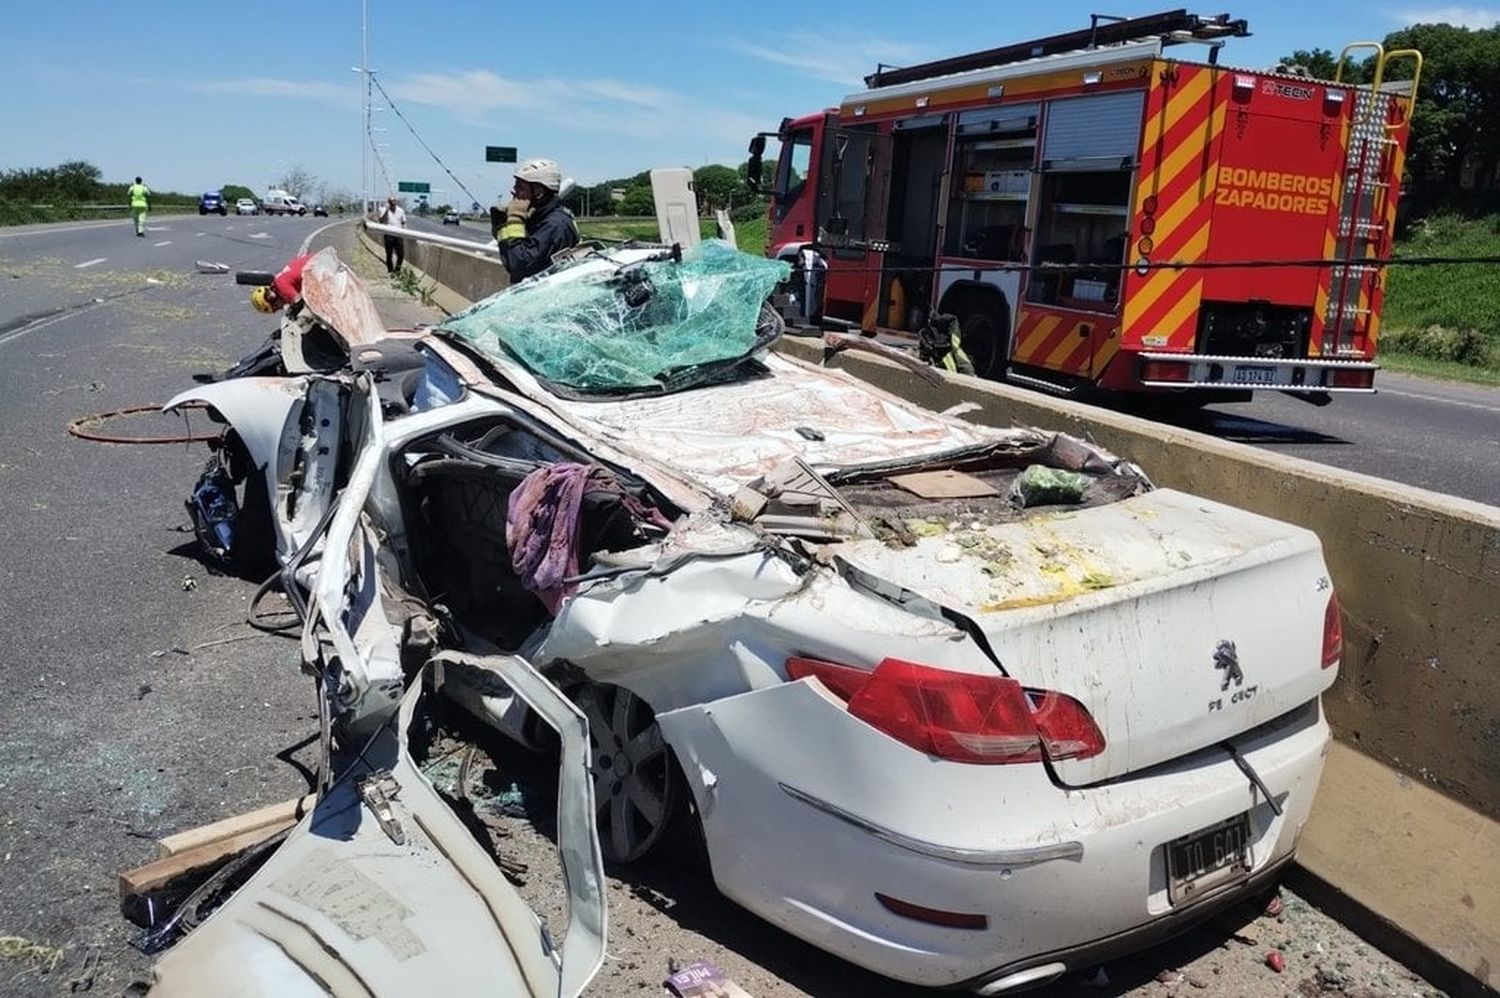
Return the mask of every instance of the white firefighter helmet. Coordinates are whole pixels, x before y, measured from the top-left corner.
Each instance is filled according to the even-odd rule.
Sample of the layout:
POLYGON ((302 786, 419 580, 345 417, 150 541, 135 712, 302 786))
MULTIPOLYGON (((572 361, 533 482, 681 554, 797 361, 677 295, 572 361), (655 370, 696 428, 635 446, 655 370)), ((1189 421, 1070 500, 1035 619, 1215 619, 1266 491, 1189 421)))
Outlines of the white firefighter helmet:
POLYGON ((542 158, 530 160, 519 167, 514 174, 514 178, 541 185, 549 189, 555 193, 559 191, 561 186, 561 174, 560 169, 556 161, 542 158))

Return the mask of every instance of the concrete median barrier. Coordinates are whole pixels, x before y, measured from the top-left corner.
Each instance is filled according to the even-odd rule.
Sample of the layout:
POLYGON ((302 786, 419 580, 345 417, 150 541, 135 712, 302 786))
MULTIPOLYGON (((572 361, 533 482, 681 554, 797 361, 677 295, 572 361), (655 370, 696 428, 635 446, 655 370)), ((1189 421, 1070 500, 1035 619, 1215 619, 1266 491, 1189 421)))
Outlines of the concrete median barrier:
MULTIPOLYGON (((980 379, 949 375, 932 384, 880 356, 845 352, 830 362, 880 387, 938 410, 968 402, 979 407, 965 417, 992 425, 1032 424, 1085 436, 1146 468, 1156 482, 1310 528, 1320 536, 1344 614, 1345 654, 1339 679, 1324 701, 1338 740, 1300 854, 1302 873, 1416 953, 1427 955, 1422 969, 1453 994, 1489 994, 1500 979, 1500 770, 1500 509, 980 379)), ((407 254, 424 271, 468 299, 478 299, 504 286, 504 271, 495 262, 448 248, 411 243, 407 254)), ((784 337, 778 349, 807 361, 823 361, 822 340, 784 337)))

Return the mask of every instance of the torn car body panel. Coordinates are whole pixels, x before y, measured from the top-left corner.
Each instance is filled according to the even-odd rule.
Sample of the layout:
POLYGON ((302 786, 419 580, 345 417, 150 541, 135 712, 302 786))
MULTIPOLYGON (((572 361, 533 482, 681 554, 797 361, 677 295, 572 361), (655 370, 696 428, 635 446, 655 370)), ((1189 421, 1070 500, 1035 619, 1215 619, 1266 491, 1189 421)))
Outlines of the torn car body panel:
POLYGON ((419 678, 406 693, 399 712, 374 734, 356 761, 264 865, 224 906, 155 965, 153 996, 213 994, 245 996, 428 994, 508 994, 555 998, 578 995, 602 963, 606 920, 602 865, 592 823, 592 787, 587 774, 586 723, 577 709, 519 659, 447 659, 442 667, 486 670, 517 691, 557 729, 563 741, 558 828, 569 906, 569 921, 561 950, 554 946, 550 933, 412 761, 407 736, 419 701, 429 694, 419 678))

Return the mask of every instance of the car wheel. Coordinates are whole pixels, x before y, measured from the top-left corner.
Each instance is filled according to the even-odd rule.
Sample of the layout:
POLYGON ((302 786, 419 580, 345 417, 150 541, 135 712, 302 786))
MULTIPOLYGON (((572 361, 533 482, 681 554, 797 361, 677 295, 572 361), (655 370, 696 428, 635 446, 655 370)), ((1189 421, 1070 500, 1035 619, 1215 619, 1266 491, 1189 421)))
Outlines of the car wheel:
POLYGON ((975 374, 985 378, 998 378, 1006 367, 1009 333, 1009 310, 1003 300, 986 296, 968 298, 956 311, 958 316, 962 347, 974 366, 975 374))
POLYGON ((573 697, 588 718, 599 837, 604 858, 617 863, 628 863, 640 859, 662 838, 672 823, 680 791, 680 777, 650 705, 627 689, 610 684, 595 684, 579 689, 573 697))

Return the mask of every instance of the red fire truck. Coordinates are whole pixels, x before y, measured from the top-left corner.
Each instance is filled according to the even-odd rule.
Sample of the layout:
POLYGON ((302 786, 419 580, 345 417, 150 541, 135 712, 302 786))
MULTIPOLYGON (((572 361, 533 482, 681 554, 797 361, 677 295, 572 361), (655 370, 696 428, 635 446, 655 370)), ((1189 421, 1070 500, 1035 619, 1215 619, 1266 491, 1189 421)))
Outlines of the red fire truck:
MULTIPOLYGON (((1372 392, 1384 274, 1374 260, 1389 254, 1421 54, 1358 42, 1345 49, 1335 81, 1222 66, 1216 57, 1227 38, 1248 34, 1245 21, 1172 12, 1127 20, 1096 19, 1088 29, 907 68, 881 68, 839 106, 781 123, 768 254, 794 262, 794 295, 801 318, 909 339, 935 313, 955 315, 976 373, 1065 394, 1091 389, 1172 394, 1190 402, 1245 399, 1255 389, 1278 389, 1321 404, 1334 392, 1372 392), (1353 54, 1373 53, 1373 81, 1359 86, 1339 82, 1353 54), (1385 83, 1388 63, 1409 63, 1412 80, 1385 83), (1174 57, 1196 43, 1201 62, 1174 57)), ((752 160, 763 150, 767 132, 751 143, 752 160)))

